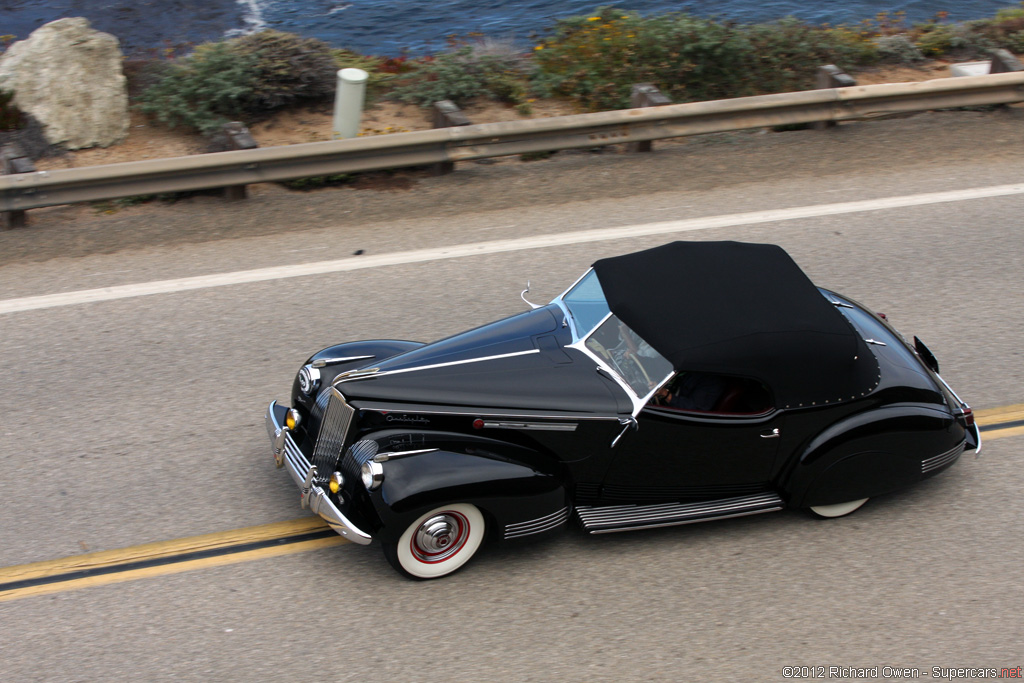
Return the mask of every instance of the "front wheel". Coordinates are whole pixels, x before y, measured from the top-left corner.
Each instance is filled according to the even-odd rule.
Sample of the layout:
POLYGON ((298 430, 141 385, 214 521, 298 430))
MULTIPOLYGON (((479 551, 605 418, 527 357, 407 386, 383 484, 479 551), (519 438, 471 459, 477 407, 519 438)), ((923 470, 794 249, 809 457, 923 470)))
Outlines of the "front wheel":
POLYGON ((823 518, 835 518, 844 516, 852 513, 865 504, 869 499, 866 498, 832 505, 812 506, 809 509, 813 515, 823 518))
POLYGON ((385 543, 383 547, 384 553, 390 564, 401 573, 416 579, 429 579, 442 577, 455 571, 468 562, 480 546, 485 534, 485 523, 483 515, 477 507, 471 504, 459 503, 439 507, 421 516, 406 529, 396 544, 385 543))

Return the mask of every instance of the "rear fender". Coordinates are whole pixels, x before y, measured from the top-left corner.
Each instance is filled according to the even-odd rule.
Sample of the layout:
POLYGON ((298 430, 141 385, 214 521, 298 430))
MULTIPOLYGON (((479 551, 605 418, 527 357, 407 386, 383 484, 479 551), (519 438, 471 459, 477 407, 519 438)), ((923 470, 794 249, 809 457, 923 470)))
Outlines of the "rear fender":
POLYGON ((922 478, 922 461, 950 449, 965 439, 964 430, 947 411, 919 405, 903 404, 869 410, 853 415, 823 431, 806 446, 781 486, 787 493, 791 508, 833 504, 882 495, 915 483, 922 478))

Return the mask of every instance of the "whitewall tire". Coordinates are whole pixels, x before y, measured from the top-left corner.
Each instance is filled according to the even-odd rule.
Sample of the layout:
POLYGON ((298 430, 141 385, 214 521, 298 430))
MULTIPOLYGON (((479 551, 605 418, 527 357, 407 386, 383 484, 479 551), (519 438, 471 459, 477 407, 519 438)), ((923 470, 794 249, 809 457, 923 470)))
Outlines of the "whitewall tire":
POLYGON ((818 506, 812 506, 808 509, 815 515, 822 518, 835 518, 844 516, 853 513, 866 503, 869 499, 865 498, 863 499, 855 500, 837 504, 818 506))
POLYGON ((439 578, 455 571, 469 561, 479 548, 485 536, 485 517, 475 505, 458 503, 439 507, 421 516, 408 527, 395 545, 384 545, 385 556, 396 569, 412 578, 421 579, 439 578))

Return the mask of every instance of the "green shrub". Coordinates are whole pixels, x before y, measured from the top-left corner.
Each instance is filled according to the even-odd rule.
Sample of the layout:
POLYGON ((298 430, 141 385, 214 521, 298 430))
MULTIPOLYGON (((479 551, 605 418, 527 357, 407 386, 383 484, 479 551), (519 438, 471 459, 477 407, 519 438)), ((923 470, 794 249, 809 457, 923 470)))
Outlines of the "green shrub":
POLYGON ((825 29, 831 34, 831 38, 850 65, 863 66, 875 64, 880 58, 876 44, 869 35, 848 26, 839 26, 825 29))
POLYGON ((881 61, 888 63, 901 64, 910 64, 924 60, 925 58, 920 49, 904 34, 877 37, 875 41, 881 61))
POLYGON ((557 22, 552 35, 534 49, 538 68, 534 81, 541 94, 569 96, 591 110, 628 107, 632 83, 652 82, 674 102, 718 99, 812 87, 817 66, 832 63, 844 68, 877 60, 876 48, 867 39, 849 28, 815 27, 791 18, 767 24, 739 25, 678 13, 642 18, 638 14, 605 7, 586 17, 575 17, 557 22))
POLYGON ((281 182, 281 185, 289 189, 299 191, 309 191, 351 183, 357 176, 353 174, 342 173, 338 174, 319 176, 315 176, 290 180, 281 182))
POLYGON ((511 104, 520 104, 525 100, 527 92, 526 79, 523 73, 523 60, 519 56, 495 54, 479 51, 469 44, 437 56, 413 63, 412 68, 402 78, 403 83, 391 91, 391 96, 401 101, 426 107, 437 101, 450 100, 459 106, 476 97, 485 97, 511 104))
POLYGON ((265 30, 260 32, 229 40, 227 44, 233 53, 252 57, 255 74, 247 108, 252 113, 278 109, 304 99, 319 99, 335 93, 337 68, 331 48, 325 43, 319 40, 273 30, 265 30))
POLYGON ((750 75, 758 92, 765 93, 794 91, 813 88, 816 71, 821 65, 834 64, 847 71, 856 66, 877 61, 880 55, 877 46, 847 29, 835 29, 807 24, 792 17, 773 22, 745 27, 755 55, 750 75))
POLYGON ((999 10, 993 19, 985 19, 965 23, 964 26, 968 27, 974 35, 974 41, 979 44, 972 45, 974 52, 987 53, 996 48, 1003 48, 1016 52, 1024 51, 1024 2, 1018 7, 1012 7, 999 10))
POLYGON ((989 56, 992 50, 1000 46, 990 37, 988 20, 978 20, 955 24, 952 28, 951 48, 950 52, 958 58, 983 58, 989 56))
POLYGON ((142 111, 154 116, 162 123, 172 128, 181 125, 211 135, 225 122, 244 115, 255 91, 256 60, 253 56, 234 52, 227 42, 201 44, 191 55, 169 64, 163 77, 143 92, 140 98, 142 111))
POLYGON ((536 73, 533 79, 541 94, 569 96, 590 110, 614 109, 628 106, 631 84, 646 82, 653 83, 674 101, 713 99, 731 94, 753 94, 754 88, 745 77, 745 65, 753 62, 754 56, 747 36, 734 27, 684 14, 670 14, 643 19, 638 14, 606 7, 600 8, 592 16, 563 19, 554 26, 553 35, 535 48, 536 73))
POLYGON ((955 34, 952 26, 941 24, 930 24, 918 28, 917 36, 913 43, 924 57, 933 58, 947 54, 952 50, 955 34))
POLYGON ((207 134, 213 133, 224 123, 233 119, 248 121, 260 118, 269 112, 299 101, 325 98, 334 92, 336 65, 330 49, 324 42, 275 31, 265 31, 221 42, 202 44, 185 57, 154 65, 157 74, 150 79, 156 81, 144 90, 139 98, 141 109, 171 127, 182 125, 207 134))

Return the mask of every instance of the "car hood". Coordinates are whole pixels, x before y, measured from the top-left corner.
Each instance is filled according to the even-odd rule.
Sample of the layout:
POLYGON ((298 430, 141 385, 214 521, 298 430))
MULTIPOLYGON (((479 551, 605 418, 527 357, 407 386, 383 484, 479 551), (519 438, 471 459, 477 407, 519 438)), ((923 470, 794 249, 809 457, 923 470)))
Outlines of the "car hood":
POLYGON ((563 348, 572 340, 568 330, 562 326, 562 312, 555 304, 489 324, 390 358, 376 365, 341 375, 335 380, 336 386, 349 400, 439 406, 484 409, 547 411, 606 415, 631 412, 631 404, 624 391, 614 382, 598 373, 596 363, 579 351, 563 348))

